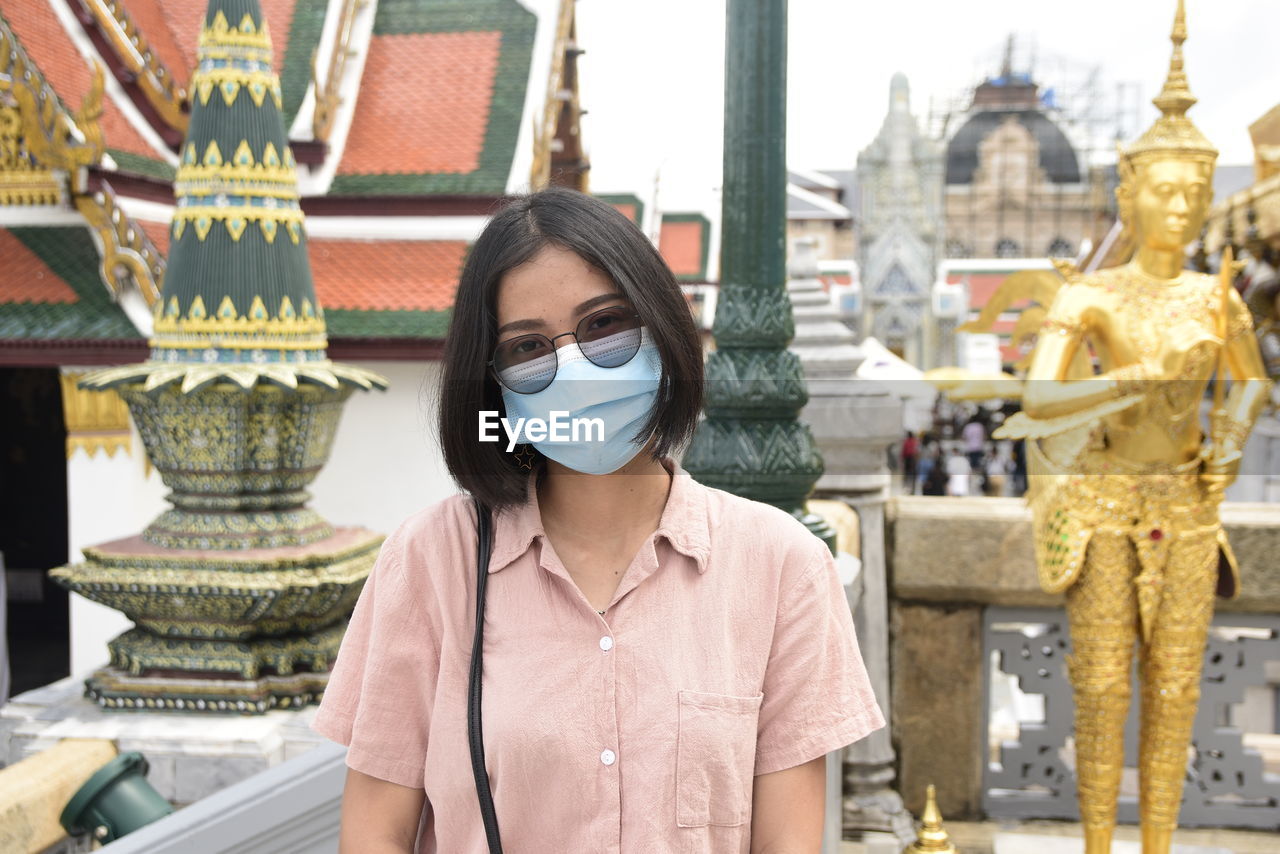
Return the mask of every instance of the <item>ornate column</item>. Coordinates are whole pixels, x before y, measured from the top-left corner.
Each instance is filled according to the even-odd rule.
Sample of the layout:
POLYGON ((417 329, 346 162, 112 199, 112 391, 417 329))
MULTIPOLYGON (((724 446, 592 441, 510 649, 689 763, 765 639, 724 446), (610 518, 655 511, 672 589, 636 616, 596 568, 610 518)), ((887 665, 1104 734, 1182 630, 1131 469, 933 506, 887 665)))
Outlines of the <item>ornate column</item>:
POLYGON ((796 417, 808 399, 799 358, 785 348, 795 329, 785 285, 785 124, 786 0, 729 0, 727 17, 725 123, 720 290, 713 331, 718 348, 707 361, 707 418, 697 430, 683 464, 700 482, 783 508, 800 518, 816 534, 831 543, 835 534, 824 521, 804 510, 804 501, 822 472, 822 460, 809 429, 796 417))
MULTIPOLYGON (((818 279, 816 256, 811 241, 799 240, 794 244, 788 289, 795 313, 796 333, 790 349, 800 357, 811 396, 801 415, 811 426, 825 461, 825 470, 815 489, 815 497, 837 500, 857 511, 859 522, 860 589, 854 612, 861 652, 877 698, 887 719, 890 713, 888 610, 884 519, 890 479, 886 464, 886 448, 902 434, 902 402, 881 384, 856 378, 855 372, 864 357, 818 279)), ((905 811, 899 794, 893 789, 895 755, 888 726, 845 750, 843 823, 848 829, 890 831, 906 842, 914 838, 910 815, 905 811)))

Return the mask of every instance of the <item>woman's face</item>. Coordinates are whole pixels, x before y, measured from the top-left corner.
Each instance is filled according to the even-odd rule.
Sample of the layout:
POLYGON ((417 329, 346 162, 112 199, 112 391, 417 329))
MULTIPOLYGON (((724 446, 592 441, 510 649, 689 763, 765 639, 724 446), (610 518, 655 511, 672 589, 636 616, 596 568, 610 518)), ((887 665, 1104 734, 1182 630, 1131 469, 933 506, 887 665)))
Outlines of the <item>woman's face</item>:
MULTIPOLYGON (((579 321, 586 315, 612 305, 626 305, 627 301, 618 291, 609 277, 572 251, 555 245, 546 245, 528 261, 506 272, 499 280, 496 305, 499 343, 528 333, 539 333, 549 338, 575 330, 579 321)), ((566 345, 569 339, 560 339, 554 342, 557 347, 566 345)))

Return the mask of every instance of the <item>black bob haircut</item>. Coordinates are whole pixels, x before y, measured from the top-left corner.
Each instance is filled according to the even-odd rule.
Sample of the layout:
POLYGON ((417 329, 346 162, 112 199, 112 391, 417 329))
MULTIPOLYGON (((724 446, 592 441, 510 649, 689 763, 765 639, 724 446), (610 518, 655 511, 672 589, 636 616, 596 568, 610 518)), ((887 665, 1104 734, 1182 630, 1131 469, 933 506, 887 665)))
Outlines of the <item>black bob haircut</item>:
POLYGON ((568 249, 605 274, 638 314, 661 355, 662 375, 653 412, 640 434, 655 436, 651 451, 655 458, 669 455, 691 438, 703 403, 703 359, 701 341, 688 304, 667 265, 639 228, 611 205, 580 192, 561 188, 552 188, 510 199, 495 215, 472 246, 462 271, 445 346, 438 412, 438 423, 444 459, 453 478, 463 488, 496 510, 525 502, 530 474, 506 449, 506 442, 478 442, 478 413, 483 410, 505 413, 500 388, 487 367, 497 342, 496 302, 500 279, 506 272, 530 260, 546 245, 568 249))

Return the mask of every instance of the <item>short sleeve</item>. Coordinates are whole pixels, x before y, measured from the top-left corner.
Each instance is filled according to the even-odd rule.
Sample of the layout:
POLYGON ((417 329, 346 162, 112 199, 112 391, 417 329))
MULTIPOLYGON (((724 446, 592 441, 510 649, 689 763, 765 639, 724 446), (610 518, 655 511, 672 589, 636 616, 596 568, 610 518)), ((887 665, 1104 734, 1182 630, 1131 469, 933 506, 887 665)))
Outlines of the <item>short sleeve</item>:
POLYGON ((855 636, 851 612, 831 553, 818 541, 816 551, 802 575, 781 595, 772 648, 766 670, 758 727, 755 775, 760 775, 800 765, 856 741, 884 725, 883 716, 875 700, 855 636))
POLYGON ((411 593, 403 565, 403 553, 395 534, 385 542, 355 606, 320 705, 311 726, 315 732, 349 747, 346 762, 351 769, 404 786, 423 788, 430 706, 439 666, 439 653, 420 599, 411 593))

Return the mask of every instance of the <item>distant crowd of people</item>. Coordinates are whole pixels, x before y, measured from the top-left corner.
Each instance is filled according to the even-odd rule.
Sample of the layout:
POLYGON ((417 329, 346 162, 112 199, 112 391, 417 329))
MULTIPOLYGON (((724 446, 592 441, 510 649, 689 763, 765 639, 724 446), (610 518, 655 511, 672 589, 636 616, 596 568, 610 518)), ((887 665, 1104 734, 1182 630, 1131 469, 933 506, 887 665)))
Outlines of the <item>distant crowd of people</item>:
POLYGON ((939 428, 919 432, 909 431, 891 452, 890 467, 900 474, 901 493, 942 496, 1020 496, 1026 492, 1026 467, 1024 443, 1020 440, 992 440, 989 435, 1004 420, 1002 415, 979 412, 958 425, 944 424, 939 428))

